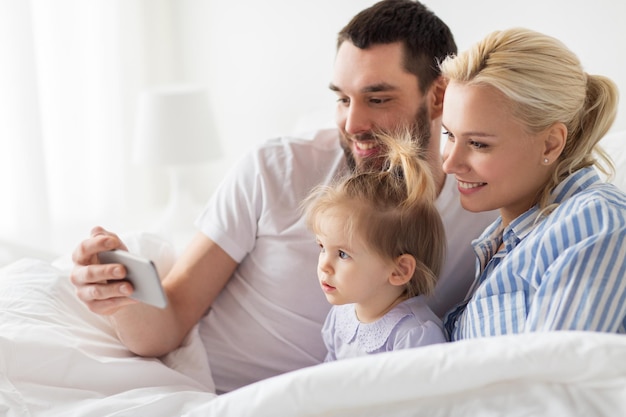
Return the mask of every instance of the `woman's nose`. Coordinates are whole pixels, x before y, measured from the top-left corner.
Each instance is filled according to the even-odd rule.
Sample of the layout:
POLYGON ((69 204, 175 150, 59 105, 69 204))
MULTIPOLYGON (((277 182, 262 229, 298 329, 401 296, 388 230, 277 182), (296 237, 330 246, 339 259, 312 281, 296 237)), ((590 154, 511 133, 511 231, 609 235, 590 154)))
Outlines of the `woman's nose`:
POLYGON ((459 147, 456 142, 448 140, 446 143, 442 154, 443 158, 443 165, 442 165, 444 172, 448 174, 452 174, 457 173, 462 170, 463 162, 462 150, 459 147))

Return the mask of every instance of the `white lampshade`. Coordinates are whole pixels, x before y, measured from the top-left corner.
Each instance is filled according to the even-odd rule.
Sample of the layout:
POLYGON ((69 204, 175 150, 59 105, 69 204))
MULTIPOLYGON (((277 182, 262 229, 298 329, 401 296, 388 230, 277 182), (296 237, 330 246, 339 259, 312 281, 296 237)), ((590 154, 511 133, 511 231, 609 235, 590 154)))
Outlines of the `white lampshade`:
POLYGON ((144 91, 139 97, 138 110, 136 121, 133 152, 133 159, 135 163, 170 166, 196 164, 215 159, 220 156, 221 150, 212 119, 206 90, 200 86, 186 85, 167 85, 144 91))

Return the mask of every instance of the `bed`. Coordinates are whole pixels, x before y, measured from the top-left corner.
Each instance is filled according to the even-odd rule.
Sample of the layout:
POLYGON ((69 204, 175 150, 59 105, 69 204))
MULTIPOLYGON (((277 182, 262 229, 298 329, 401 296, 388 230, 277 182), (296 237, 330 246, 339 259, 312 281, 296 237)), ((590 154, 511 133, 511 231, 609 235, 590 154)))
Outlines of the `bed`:
MULTIPOLYGON (((309 367, 262 381, 221 396, 215 395, 208 363, 197 330, 193 330, 179 349, 160 359, 141 358, 131 354, 120 344, 107 320, 89 312, 75 297, 68 276, 71 266, 67 257, 49 261, 36 258, 21 258, 0 269, 0 415, 9 417, 54 416, 151 416, 155 417, 246 416, 448 416, 452 415, 563 416, 626 416, 626 337, 620 335, 576 332, 536 333, 472 340, 381 354, 309 367)), ((167 243, 152 235, 139 233, 127 238, 130 250, 161 260, 157 265, 161 272, 170 267, 173 260, 167 243)), ((626 132, 616 132, 602 140, 618 166, 618 175, 612 180, 626 191, 626 132)))

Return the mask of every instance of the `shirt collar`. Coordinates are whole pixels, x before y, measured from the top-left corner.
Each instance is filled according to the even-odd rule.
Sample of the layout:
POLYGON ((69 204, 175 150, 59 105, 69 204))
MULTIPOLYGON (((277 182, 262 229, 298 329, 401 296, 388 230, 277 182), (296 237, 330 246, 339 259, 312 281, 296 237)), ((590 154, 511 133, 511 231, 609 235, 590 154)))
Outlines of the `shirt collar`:
POLYGON ((336 312, 336 332, 340 339, 345 343, 350 343, 354 342, 367 353, 371 353, 379 349, 385 344, 391 333, 399 322, 404 318, 412 314, 410 303, 412 299, 408 299, 400 303, 379 319, 371 323, 360 323, 356 315, 354 304, 339 305, 335 306, 336 312))
POLYGON ((573 195, 578 193, 583 189, 588 188, 591 184, 602 182, 595 168, 591 167, 586 167, 575 172, 563 180, 550 194, 549 204, 559 204, 568 199, 573 195))
MULTIPOLYGON (((504 242, 507 253, 511 250, 533 230, 542 221, 537 217, 542 213, 536 205, 512 221, 506 228, 502 229, 502 218, 500 217, 490 226, 485 231, 481 237, 473 242, 474 249, 482 264, 484 260, 489 259, 494 256, 501 242, 504 242)), ((597 171, 592 167, 587 167, 577 171, 570 175, 557 185, 550 194, 548 200, 548 205, 559 204, 594 183, 601 181, 597 171)))

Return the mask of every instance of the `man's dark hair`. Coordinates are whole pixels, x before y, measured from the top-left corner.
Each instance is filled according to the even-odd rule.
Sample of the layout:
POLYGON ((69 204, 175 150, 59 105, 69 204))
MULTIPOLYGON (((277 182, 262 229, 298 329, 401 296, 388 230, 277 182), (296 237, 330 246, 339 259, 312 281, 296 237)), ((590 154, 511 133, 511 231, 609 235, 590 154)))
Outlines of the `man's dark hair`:
POLYGON ((456 54, 457 47, 452 34, 447 25, 425 6, 417 1, 409 0, 383 0, 357 14, 338 34, 337 49, 345 41, 349 41, 360 49, 366 49, 373 45, 401 42, 404 50, 404 66, 407 71, 417 76, 420 90, 423 94, 440 74, 438 63, 449 55, 456 54))

